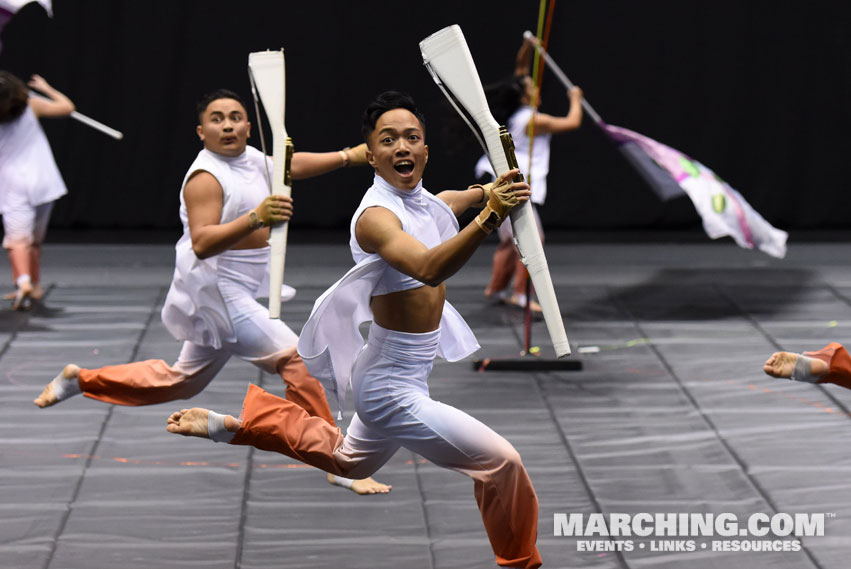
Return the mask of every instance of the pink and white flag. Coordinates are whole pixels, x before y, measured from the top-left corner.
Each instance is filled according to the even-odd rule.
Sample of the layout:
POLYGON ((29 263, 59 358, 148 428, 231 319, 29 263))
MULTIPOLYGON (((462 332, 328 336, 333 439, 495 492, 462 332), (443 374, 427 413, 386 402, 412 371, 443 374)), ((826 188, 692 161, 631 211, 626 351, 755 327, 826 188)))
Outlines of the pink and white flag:
POLYGON ((754 210, 739 193, 706 166, 676 150, 633 131, 601 122, 600 126, 614 141, 623 147, 624 153, 643 175, 645 179, 664 200, 682 193, 688 194, 702 220, 704 229, 710 238, 715 239, 724 236, 731 236, 739 246, 751 249, 756 248, 774 257, 783 258, 786 253, 787 233, 775 228, 754 210))

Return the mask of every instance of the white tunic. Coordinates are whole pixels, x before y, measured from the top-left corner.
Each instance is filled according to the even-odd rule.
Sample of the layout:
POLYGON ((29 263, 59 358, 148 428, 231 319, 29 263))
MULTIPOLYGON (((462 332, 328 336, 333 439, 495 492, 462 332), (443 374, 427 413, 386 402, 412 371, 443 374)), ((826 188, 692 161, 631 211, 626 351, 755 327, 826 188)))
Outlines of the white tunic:
MULTIPOLYGON (((359 329, 361 323, 373 320, 369 302, 378 284, 385 280, 385 271, 393 270, 379 254, 367 254, 358 246, 355 236, 355 224, 365 209, 378 206, 388 209, 398 217, 404 230, 431 248, 457 234, 458 223, 451 209, 442 201, 418 185, 414 190, 406 191, 396 189, 377 175, 373 184, 367 191, 352 219, 350 245, 356 265, 316 300, 311 314, 300 335, 298 351, 312 375, 324 383, 327 389, 335 393, 341 411, 354 362, 365 343, 359 329)), ((440 327, 440 343, 438 354, 449 361, 458 361, 480 348, 471 329, 449 302, 445 302, 440 327)))
POLYGON ((13 203, 27 203, 33 207, 54 201, 67 193, 67 189, 56 164, 47 139, 35 114, 28 106, 22 115, 13 121, 0 124, 0 215, 13 203))
MULTIPOLYGON (((532 118, 534 108, 527 106, 521 106, 508 120, 507 128, 511 135, 515 146, 515 153, 519 169, 523 173, 530 185, 532 192, 531 201, 542 206, 546 200, 547 188, 546 178, 549 170, 551 137, 550 133, 535 135, 533 145, 527 131, 527 127, 532 118), (532 155, 531 170, 531 176, 529 172, 530 162, 529 163, 530 147, 532 155)), ((477 178, 487 173, 493 174, 493 170, 487 156, 483 155, 476 164, 475 173, 477 178)))
MULTIPOLYGON (((190 177, 198 171, 205 171, 213 175, 222 187, 223 195, 222 213, 220 223, 227 223, 243 215, 260 203, 269 193, 264 164, 264 154, 249 145, 242 155, 235 157, 226 157, 205 149, 201 150, 185 176, 180 193, 180 217, 185 231, 175 246, 176 255, 174 276, 161 314, 164 325, 175 338, 203 346, 221 348, 222 344, 236 342, 236 336, 229 316, 216 282, 217 260, 221 255, 246 254, 242 251, 226 252, 204 259, 199 259, 193 251, 189 228, 187 211, 183 192, 190 177)), ((254 295, 265 289, 261 281, 254 295)), ((267 158, 271 172, 271 159, 267 158)), ((268 248, 263 250, 268 258, 268 248)))

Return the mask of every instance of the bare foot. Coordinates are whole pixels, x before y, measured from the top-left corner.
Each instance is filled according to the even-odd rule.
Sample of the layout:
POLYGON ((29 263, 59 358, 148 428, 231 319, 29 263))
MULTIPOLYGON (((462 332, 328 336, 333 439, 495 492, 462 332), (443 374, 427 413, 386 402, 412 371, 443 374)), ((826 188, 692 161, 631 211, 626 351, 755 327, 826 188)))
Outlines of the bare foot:
POLYGON ((41 394, 32 402, 37 406, 41 408, 45 408, 54 405, 65 398, 58 397, 57 391, 57 382, 66 381, 78 381, 80 369, 76 364, 67 364, 59 375, 46 385, 41 394))
MULTIPOLYGON (((526 303, 525 299, 515 295, 508 300, 508 304, 525 310, 526 303)), ((532 313, 541 314, 542 310, 541 306, 534 300, 530 300, 529 304, 530 306, 530 310, 532 313)))
POLYGON ((167 421, 167 431, 172 433, 209 439, 208 428, 208 420, 209 410, 200 408, 193 408, 191 409, 183 409, 170 415, 167 421))
POLYGON ((30 296, 33 300, 37 300, 37 301, 42 299, 44 295, 44 291, 39 284, 34 284, 31 292, 30 296))
POLYGON ((25 310, 31 307, 31 295, 33 291, 33 285, 29 282, 21 282, 18 286, 14 299, 12 308, 15 310, 25 310))
POLYGON ((360 495, 381 494, 385 494, 391 492, 392 486, 383 484, 376 481, 370 477, 364 479, 351 481, 351 485, 340 480, 332 474, 327 475, 330 484, 347 488, 360 495))
MULTIPOLYGON (((795 367, 800 356, 799 354, 787 352, 776 352, 770 356, 764 365, 764 372, 772 377, 783 378, 791 378, 795 370, 795 367)), ((810 366, 810 372, 813 376, 818 377, 825 375, 829 371, 829 367, 827 363, 818 359, 812 359, 810 366)))

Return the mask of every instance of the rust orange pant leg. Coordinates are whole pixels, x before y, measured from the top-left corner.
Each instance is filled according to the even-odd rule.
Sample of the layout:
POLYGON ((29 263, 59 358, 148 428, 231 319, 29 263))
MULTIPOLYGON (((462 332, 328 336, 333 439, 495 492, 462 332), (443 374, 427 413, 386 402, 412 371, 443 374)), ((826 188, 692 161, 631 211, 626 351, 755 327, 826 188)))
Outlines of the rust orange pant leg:
POLYGON ((819 380, 819 383, 833 383, 851 390, 851 357, 848 352, 841 344, 833 342, 818 351, 810 352, 803 352, 805 356, 821 360, 829 365, 829 372, 819 380))
POLYGON ((228 351, 198 346, 185 341, 177 362, 171 366, 162 360, 148 360, 119 365, 108 366, 96 369, 81 369, 79 376, 79 385, 85 396, 108 403, 132 406, 155 404, 180 399, 188 399, 199 393, 208 385, 230 358, 228 351))
POLYGON ((236 433, 230 444, 252 446, 259 449, 282 454, 335 475, 346 475, 335 457, 335 453, 343 445, 343 436, 340 430, 321 417, 312 417, 301 407, 292 402, 273 395, 252 384, 248 390, 240 417, 241 427, 236 433))
POLYGON ((320 382, 310 374, 301 357, 293 347, 290 355, 280 359, 278 366, 278 371, 286 385, 286 399, 303 408, 310 416, 322 418, 332 425, 335 425, 334 419, 325 395, 325 391, 320 382))

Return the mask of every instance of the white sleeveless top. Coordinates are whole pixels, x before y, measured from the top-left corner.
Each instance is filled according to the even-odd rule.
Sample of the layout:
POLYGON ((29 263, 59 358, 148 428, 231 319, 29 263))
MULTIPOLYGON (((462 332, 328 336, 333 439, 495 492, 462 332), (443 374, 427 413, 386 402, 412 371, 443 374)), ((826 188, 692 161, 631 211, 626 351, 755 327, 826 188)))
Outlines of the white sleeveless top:
MULTIPOLYGON (((350 380, 352 367, 365 342, 358 328, 361 323, 373 320, 369 302, 381 282, 384 288, 391 289, 405 281, 394 276, 385 277, 386 272, 392 269, 380 255, 366 253, 357 244, 354 232, 355 224, 365 209, 378 206, 389 210, 401 220, 403 230, 432 248, 458 233, 458 222, 449 206, 419 185, 413 191, 411 199, 406 199, 405 191, 394 188, 382 178, 376 175, 372 186, 368 189, 352 219, 350 245, 356 265, 318 298, 299 338, 298 351, 313 376, 322 381, 328 391, 335 393, 339 408, 343 409, 346 390, 350 380)), ((440 324, 440 342, 438 354, 449 361, 457 361, 480 349, 474 334, 458 312, 446 301, 440 324)))
MULTIPOLYGON (((176 256, 174 276, 161 315, 164 325, 175 338, 218 349, 226 342, 235 342, 236 338, 230 318, 216 283, 217 260, 222 256, 246 256, 244 251, 227 251, 206 259, 199 259, 193 251, 183 190, 192 175, 200 171, 205 171, 213 175, 222 187, 223 197, 222 212, 220 223, 230 222, 257 206, 269 194, 263 153, 249 145, 242 155, 235 157, 226 157, 205 149, 201 150, 185 175, 180 194, 180 217, 184 229, 183 234, 175 246, 176 256)), ((265 290, 261 282, 255 294, 265 290)), ((271 158, 265 157, 271 173, 271 158)), ((268 248, 264 248, 265 256, 268 264, 268 248)))
MULTIPOLYGON (((549 169, 551 137, 550 133, 535 135, 533 145, 527 131, 527 127, 532 118, 534 108, 527 106, 521 106, 508 120, 507 128, 511 135, 515 146, 515 153, 519 169, 530 185, 532 193, 531 201, 536 204, 543 205, 546 199, 547 189, 546 179, 549 169), (532 154, 531 171, 531 177, 529 173, 529 159, 530 145, 532 154)), ((493 169, 487 156, 483 155, 475 165, 475 174, 477 178, 487 173, 494 174, 493 169)))
POLYGON ((19 203, 24 202, 34 206, 51 202, 66 194, 67 189, 56 164, 48 141, 34 112, 28 106, 22 115, 13 121, 0 124, 0 214, 4 212, 11 202, 19 203), (17 199, 10 199, 14 193, 17 199))

